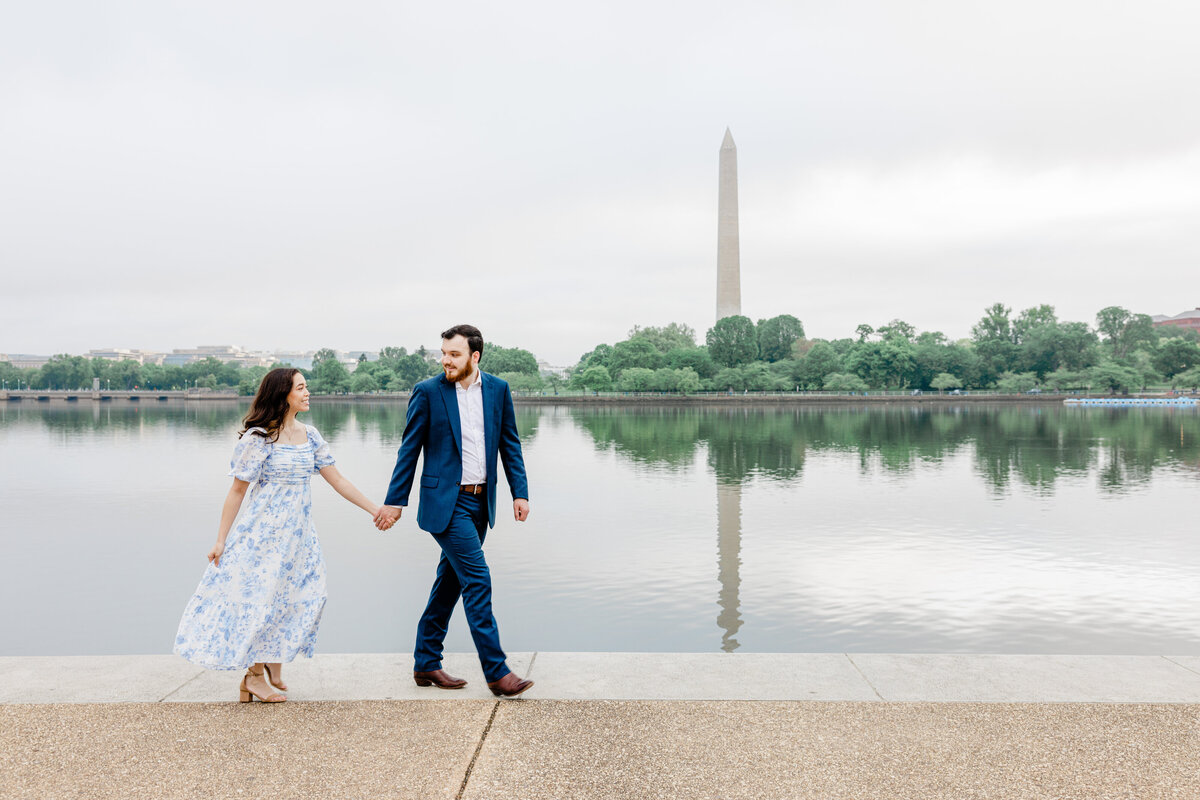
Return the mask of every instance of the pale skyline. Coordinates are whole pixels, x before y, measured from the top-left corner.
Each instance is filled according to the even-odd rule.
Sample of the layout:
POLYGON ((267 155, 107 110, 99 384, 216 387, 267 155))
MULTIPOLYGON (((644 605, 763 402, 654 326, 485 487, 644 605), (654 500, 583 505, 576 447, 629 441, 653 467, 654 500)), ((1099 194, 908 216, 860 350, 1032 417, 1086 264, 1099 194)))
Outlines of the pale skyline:
POLYGON ((228 342, 256 350, 420 346, 457 321, 471 321, 495 344, 523 347, 554 364, 570 364, 597 343, 618 341, 633 326, 686 322, 702 337, 714 320, 718 151, 727 126, 738 144, 742 312, 753 319, 794 313, 812 337, 839 338, 895 318, 960 339, 994 301, 1021 308, 1049 302, 1063 319, 1089 322, 1106 305, 1166 316, 1200 305, 1200 108, 1190 101, 1200 60, 1192 41, 1200 10, 1188 3, 1016 2, 995 6, 942 2, 610 4, 585 10, 554 3, 427 5, 372 3, 173 4, 64 2, 13 7, 0 32, 0 253, 0 352, 51 353, 110 347, 162 350, 228 342))

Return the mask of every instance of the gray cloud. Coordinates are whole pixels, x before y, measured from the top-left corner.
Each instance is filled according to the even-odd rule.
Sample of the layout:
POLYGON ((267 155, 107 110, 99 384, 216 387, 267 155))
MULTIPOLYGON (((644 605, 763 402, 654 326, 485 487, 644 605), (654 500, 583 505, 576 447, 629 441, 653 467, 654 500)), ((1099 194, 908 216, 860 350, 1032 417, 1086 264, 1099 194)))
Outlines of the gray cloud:
POLYGON ((1189 3, 820 3, 617 3, 583 10, 566 4, 204 4, 63 2, 19 6, 0 29, 0 252, 5 289, 0 299, 0 352, 79 351, 98 346, 179 347, 201 342, 235 342, 254 347, 371 347, 431 343, 446 323, 471 318, 494 340, 567 363, 597 342, 620 339, 633 324, 690 323, 703 334, 713 314, 717 148, 727 124, 740 145, 744 311, 753 318, 794 312, 813 335, 835 337, 896 317, 963 337, 988 303, 1055 304, 1066 319, 1086 319, 1113 302, 1149 313, 1182 311, 1200 248, 1200 107, 1189 101, 1200 60, 1189 37, 1200 15, 1189 3))

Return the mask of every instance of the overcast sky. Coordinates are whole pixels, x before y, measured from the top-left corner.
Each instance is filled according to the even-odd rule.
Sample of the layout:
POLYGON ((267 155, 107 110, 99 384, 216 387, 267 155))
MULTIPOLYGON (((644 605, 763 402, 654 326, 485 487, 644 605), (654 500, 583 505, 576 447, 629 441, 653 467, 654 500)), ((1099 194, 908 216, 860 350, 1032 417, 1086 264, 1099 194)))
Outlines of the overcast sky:
POLYGON ((0 353, 82 352, 94 347, 169 348, 232 343, 253 349, 435 345, 442 328, 466 320, 481 327, 486 339, 568 365, 597 343, 620 341, 634 324, 688 323, 702 336, 714 321, 718 152, 727 125, 738 143, 743 313, 754 319, 793 313, 811 337, 836 338, 898 318, 957 339, 997 300, 1015 308, 1051 303, 1063 319, 1089 321, 1108 304, 1169 315, 1200 305, 1200 200, 1199 5, 1180 2, 830 2, 379 3, 63 2, 7 3, 0 26, 0 353))

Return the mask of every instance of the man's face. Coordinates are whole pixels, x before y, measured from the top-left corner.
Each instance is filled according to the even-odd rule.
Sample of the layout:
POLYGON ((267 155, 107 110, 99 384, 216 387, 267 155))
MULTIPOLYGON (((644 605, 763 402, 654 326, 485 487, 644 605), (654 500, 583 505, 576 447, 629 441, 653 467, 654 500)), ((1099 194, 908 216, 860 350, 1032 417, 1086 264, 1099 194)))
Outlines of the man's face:
POLYGON ((458 334, 452 338, 442 340, 442 364, 447 380, 452 382, 473 380, 475 367, 478 362, 480 353, 471 353, 466 337, 458 334))

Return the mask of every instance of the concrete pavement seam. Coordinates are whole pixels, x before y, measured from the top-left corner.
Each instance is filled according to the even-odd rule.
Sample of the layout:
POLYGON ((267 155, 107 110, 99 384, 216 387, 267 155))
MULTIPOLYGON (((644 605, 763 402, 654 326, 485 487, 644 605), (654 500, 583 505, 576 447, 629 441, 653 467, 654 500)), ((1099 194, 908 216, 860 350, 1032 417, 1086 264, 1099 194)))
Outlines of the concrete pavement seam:
POLYGON ((886 700, 861 669, 854 661, 850 654, 845 653, 843 654, 852 665, 875 694, 881 701, 886 701, 886 700))
POLYGON ((496 701, 472 758, 468 765, 458 792, 454 800, 461 800, 468 784, 472 772, 488 734, 494 722, 496 715, 501 704, 501 701, 496 701))
POLYGON ((1200 671, 1197 671, 1166 656, 1161 656, 1163 659, 1168 661, 1168 662, 1180 667, 1185 670, 1194 674, 1200 675, 1200 671))
POLYGON ((532 655, 527 669, 526 678, 531 678, 533 673, 533 669, 538 653, 536 650, 532 655))
POLYGON ((193 676, 162 697, 157 702, 164 702, 171 696, 180 691, 188 685, 196 680, 205 674, 208 671, 202 668, 198 673, 193 676))

